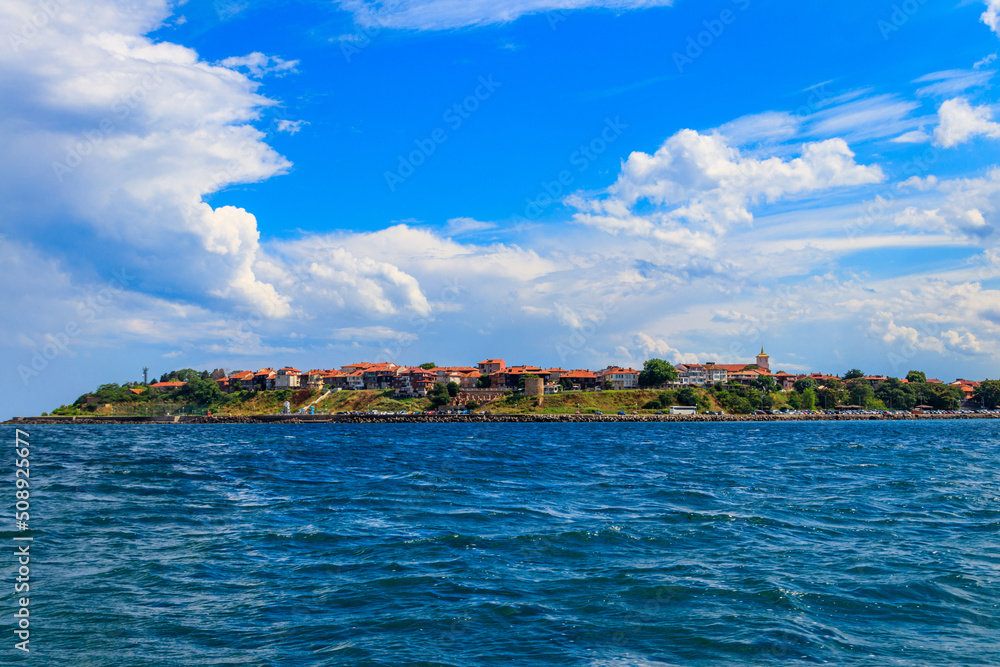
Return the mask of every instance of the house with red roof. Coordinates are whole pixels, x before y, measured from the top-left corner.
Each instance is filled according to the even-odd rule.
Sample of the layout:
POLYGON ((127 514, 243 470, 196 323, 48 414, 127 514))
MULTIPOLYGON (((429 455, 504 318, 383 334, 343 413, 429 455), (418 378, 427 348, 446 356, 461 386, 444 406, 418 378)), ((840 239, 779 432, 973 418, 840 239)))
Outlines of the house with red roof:
POLYGON ((637 389, 639 385, 639 372, 630 368, 623 368, 610 366, 607 368, 596 372, 597 379, 602 385, 610 382, 612 389, 616 390, 633 389, 637 389))
POLYGON ((273 390, 275 381, 277 374, 273 369, 267 368, 262 368, 253 375, 252 389, 259 391, 273 390))
POLYGON ((477 366, 480 374, 491 375, 495 373, 503 371, 506 367, 505 361, 502 359, 488 359, 479 362, 477 366))
POLYGON ((438 375, 432 370, 428 370, 417 367, 407 369, 397 374, 393 380, 393 389, 395 394, 400 397, 424 397, 428 392, 439 380, 438 375))
POLYGON ((586 369, 576 369, 560 373, 559 377, 560 381, 565 380, 572 381, 573 389, 584 391, 591 391, 595 389, 599 386, 599 381, 596 373, 586 369))
POLYGON ((174 381, 172 382, 158 382, 150 385, 150 389, 156 391, 169 391, 181 388, 186 385, 186 382, 174 381))

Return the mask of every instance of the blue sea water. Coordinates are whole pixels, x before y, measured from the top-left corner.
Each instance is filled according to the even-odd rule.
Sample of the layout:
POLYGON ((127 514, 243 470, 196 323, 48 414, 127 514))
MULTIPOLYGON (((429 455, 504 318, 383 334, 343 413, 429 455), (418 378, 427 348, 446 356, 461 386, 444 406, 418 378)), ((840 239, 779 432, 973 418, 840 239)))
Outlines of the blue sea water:
MULTIPOLYGON (((0 649, 0 665, 27 660, 39 665, 593 665, 971 665, 1000 663, 1000 421, 846 423, 124 426, 31 426, 31 654, 16 652, 10 628, 0 649)), ((17 570, 12 546, 0 550, 0 583, 10 591, 17 570)), ((0 539, 13 546, 13 481, 0 486, 10 500, 0 539)), ((6 594, 0 613, 13 628, 16 597, 6 594)), ((2 430, 13 448, 13 428, 2 430)))

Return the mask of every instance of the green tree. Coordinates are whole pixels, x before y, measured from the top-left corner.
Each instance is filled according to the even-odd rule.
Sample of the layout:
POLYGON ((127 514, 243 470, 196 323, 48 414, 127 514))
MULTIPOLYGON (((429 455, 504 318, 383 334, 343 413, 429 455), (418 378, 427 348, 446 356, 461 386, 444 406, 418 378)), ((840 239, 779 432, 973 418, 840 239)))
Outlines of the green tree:
POLYGON ((491 376, 484 374, 479 377, 477 384, 477 388, 483 389, 490 388, 491 384, 491 376))
POLYGON ((427 396, 432 406, 436 409, 450 402, 450 398, 447 386, 443 383, 437 383, 428 391, 427 396))
POLYGON ((848 394, 842 389, 836 389, 825 386, 816 390, 818 405, 822 405, 824 409, 832 409, 841 404, 845 403, 848 394))
POLYGON ((469 411, 473 411, 479 408, 480 404, 473 400, 471 400, 466 403, 465 408, 469 411))
POLYGON ((194 380, 211 376, 206 370, 200 372, 190 368, 175 370, 161 375, 160 382, 189 382, 194 380))
POLYGON ((758 408, 746 398, 737 396, 726 406, 727 412, 734 414, 749 414, 758 408))
POLYGON ((887 408, 895 410, 900 409, 909 410, 916 406, 917 402, 917 398, 914 388, 915 384, 905 384, 897 378, 889 378, 879 384, 875 391, 875 395, 887 408))
POLYGON ((454 398, 459 394, 460 389, 460 385, 453 381, 447 383, 446 387, 449 397, 454 398))
POLYGON ((574 386, 572 380, 568 378, 561 378, 559 383, 563 389, 568 391, 573 390, 574 386))
POLYGON ((751 384, 751 387, 763 393, 771 393, 779 390, 779 388, 773 377, 766 375, 761 375, 754 379, 751 384))
POLYGON ((422 364, 421 365, 420 363, 419 368, 426 370, 430 370, 436 368, 436 364, 432 362, 427 362, 422 364))
POLYGON ((677 382, 678 373, 673 365, 664 360, 655 358, 645 361, 643 369, 639 374, 638 380, 640 387, 657 387, 669 383, 677 382))
POLYGON ((913 383, 926 383, 926 375, 924 372, 912 370, 907 373, 906 378, 908 382, 913 383))
POLYGON ((985 407, 991 409, 997 408, 1000 403, 1000 380, 985 380, 976 388, 973 396, 977 400, 985 407))
POLYGON ((216 381, 197 378, 187 381, 187 384, 178 391, 178 398, 186 402, 201 405, 209 405, 221 399, 223 395, 216 381))
POLYGON ((684 406, 696 406, 698 401, 698 395, 695 389, 688 387, 684 387, 676 392, 676 397, 677 405, 684 406))
POLYGON ((676 404, 677 396, 675 392, 670 390, 666 390, 661 392, 658 397, 649 401, 644 405, 644 409, 661 410, 676 404))
POLYGON ((850 391, 850 399, 852 404, 867 408, 875 398, 874 389, 868 384, 859 383, 852 387, 850 391))
POLYGON ((857 379, 865 377, 864 372, 859 369, 855 368, 848 370, 843 377, 844 381, 845 380, 857 379))
POLYGON ((796 391, 801 393, 808 389, 814 390, 818 388, 818 382, 814 378, 806 377, 798 380, 794 383, 793 388, 796 391))
POLYGON ((816 402, 817 396, 814 388, 808 388, 801 392, 801 410, 816 410, 816 402))
POLYGON ((941 384, 926 383, 922 385, 917 384, 921 403, 929 405, 936 409, 955 409, 960 406, 963 395, 959 388, 941 384))

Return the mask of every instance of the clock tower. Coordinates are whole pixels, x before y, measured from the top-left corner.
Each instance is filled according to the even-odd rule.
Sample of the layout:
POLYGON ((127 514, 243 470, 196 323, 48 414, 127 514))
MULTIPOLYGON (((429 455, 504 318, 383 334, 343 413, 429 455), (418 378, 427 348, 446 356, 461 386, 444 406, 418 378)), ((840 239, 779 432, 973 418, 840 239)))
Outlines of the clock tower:
POLYGON ((756 363, 760 370, 770 373, 769 360, 769 356, 764 351, 763 346, 760 353, 756 358, 756 363))

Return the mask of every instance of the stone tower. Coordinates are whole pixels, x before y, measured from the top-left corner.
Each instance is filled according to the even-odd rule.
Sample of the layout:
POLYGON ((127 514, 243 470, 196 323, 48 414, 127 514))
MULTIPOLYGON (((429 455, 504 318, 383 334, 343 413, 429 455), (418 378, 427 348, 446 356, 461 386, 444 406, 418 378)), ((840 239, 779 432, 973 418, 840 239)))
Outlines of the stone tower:
POLYGON ((756 358, 756 363, 760 370, 767 372, 770 372, 769 361, 769 356, 764 351, 763 346, 760 353, 756 358))

